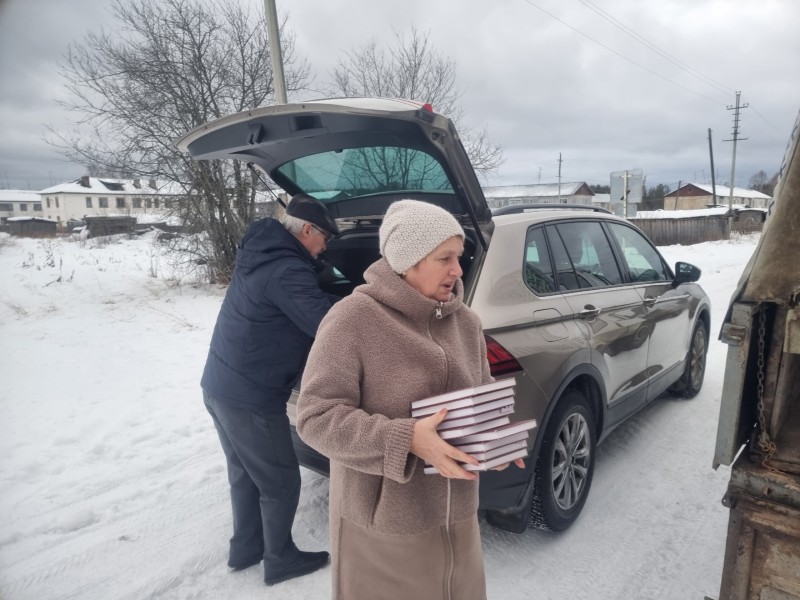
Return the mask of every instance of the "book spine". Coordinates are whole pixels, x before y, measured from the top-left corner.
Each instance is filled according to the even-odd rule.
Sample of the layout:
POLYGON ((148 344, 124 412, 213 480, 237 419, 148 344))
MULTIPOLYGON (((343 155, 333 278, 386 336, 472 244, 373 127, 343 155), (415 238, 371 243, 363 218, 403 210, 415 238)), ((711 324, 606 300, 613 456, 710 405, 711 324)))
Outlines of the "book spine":
POLYGON ((414 409, 446 402, 446 401, 475 396, 507 388, 511 388, 515 386, 516 382, 514 378, 504 379, 472 388, 467 388, 415 401, 411 403, 411 408, 414 409))
POLYGON ((462 428, 450 429, 439 431, 439 435, 442 439, 449 440, 486 431, 491 430, 510 423, 509 417, 502 417, 493 420, 462 428))
POLYGON ((468 471, 484 471, 489 470, 503 464, 508 463, 518 458, 523 458, 527 456, 527 449, 523 449, 511 453, 500 456, 484 462, 480 462, 477 466, 469 464, 464 464, 463 468, 468 471))
POLYGON ((460 418, 451 419, 449 414, 440 424, 437 429, 441 432, 443 430, 466 426, 473 425, 513 413, 513 404, 509 406, 479 414, 460 418))
POLYGON ((519 441, 527 441, 529 436, 527 431, 522 431, 510 435, 506 438, 502 438, 480 442, 461 443, 457 440, 453 445, 459 449, 469 454, 476 452, 485 452, 506 444, 519 441))
POLYGON ((514 403, 514 389, 510 390, 503 390, 485 395, 451 400, 421 407, 414 407, 412 404, 411 416, 415 418, 420 418, 434 414, 443 408, 450 410, 460 410, 472 412, 480 412, 480 406, 489 404, 496 400, 503 400, 514 403))

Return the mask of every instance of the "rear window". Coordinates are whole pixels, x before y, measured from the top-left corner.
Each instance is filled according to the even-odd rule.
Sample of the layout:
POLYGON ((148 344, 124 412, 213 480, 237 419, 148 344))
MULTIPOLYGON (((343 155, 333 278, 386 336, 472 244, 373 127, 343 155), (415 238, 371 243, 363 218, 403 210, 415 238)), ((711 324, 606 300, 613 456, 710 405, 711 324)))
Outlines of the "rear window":
POLYGON ((276 169, 281 176, 291 180, 304 192, 324 202, 350 197, 401 191, 418 192, 436 192, 453 193, 453 188, 441 164, 431 155, 415 149, 389 146, 377 146, 331 151, 302 157, 287 163, 276 169))

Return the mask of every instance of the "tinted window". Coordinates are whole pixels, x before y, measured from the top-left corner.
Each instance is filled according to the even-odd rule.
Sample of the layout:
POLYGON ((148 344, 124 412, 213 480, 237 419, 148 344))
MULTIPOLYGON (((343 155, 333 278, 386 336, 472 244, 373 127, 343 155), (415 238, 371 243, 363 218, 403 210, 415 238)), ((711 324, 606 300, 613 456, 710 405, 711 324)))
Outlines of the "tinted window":
POLYGON ((551 264, 543 229, 539 227, 529 230, 526 238, 524 272, 524 279, 527 286, 533 291, 540 294, 555 292, 556 290, 551 264))
POLYGON ((292 181, 304 192, 324 202, 336 199, 388 192, 404 191, 453 192, 452 187, 440 163, 427 153, 409 148, 383 146, 345 149, 305 156, 282 165, 278 170, 280 175, 292 181))
POLYGON ((634 229, 615 223, 609 223, 609 228, 621 250, 625 268, 631 281, 640 282, 666 280, 670 279, 663 262, 655 249, 645 237, 634 229))
POLYGON ((596 222, 574 222, 560 224, 556 226, 563 242, 581 288, 606 286, 622 283, 622 277, 616 262, 609 242, 600 224, 596 222))

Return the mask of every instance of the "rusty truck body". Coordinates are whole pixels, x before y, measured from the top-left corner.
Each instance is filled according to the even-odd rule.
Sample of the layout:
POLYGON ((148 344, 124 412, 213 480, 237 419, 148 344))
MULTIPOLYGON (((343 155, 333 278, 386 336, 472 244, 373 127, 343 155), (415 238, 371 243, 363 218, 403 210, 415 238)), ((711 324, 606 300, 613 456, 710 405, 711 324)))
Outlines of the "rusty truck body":
POLYGON ((779 179, 760 241, 739 282, 719 336, 728 347, 721 402, 714 466, 731 465, 730 481, 723 502, 730 512, 719 600, 800 600, 800 151, 798 147, 800 118, 798 114, 781 167, 779 179))

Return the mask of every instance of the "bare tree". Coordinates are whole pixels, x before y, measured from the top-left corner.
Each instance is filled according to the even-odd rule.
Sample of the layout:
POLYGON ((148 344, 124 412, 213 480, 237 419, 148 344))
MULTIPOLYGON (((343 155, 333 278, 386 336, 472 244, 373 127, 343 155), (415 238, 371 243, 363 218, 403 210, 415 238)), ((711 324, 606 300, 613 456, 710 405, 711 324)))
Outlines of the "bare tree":
POLYGON ((749 183, 750 189, 761 192, 763 191, 767 183, 767 173, 763 170, 761 170, 756 173, 749 179, 749 183))
MULTIPOLYGON (((257 185, 254 174, 238 161, 194 161, 176 149, 175 141, 188 131, 224 115, 273 103, 274 91, 266 25, 263 16, 249 14, 232 0, 201 1, 197 0, 115 0, 112 10, 119 22, 114 31, 89 34, 81 44, 70 48, 63 70, 71 97, 63 104, 81 117, 76 132, 67 136, 52 135, 50 142, 64 149, 69 158, 107 173, 125 171, 135 176, 165 180, 179 184, 186 195, 172 206, 183 222, 203 235, 193 236, 192 243, 180 245, 182 256, 206 267, 211 281, 228 281, 235 257, 236 247, 248 223, 254 220, 257 185)), ((283 22, 281 34, 287 87, 291 92, 306 88, 309 80, 309 66, 295 55, 294 39, 283 22)))
MULTIPOLYGON (((422 34, 413 28, 408 36, 395 34, 394 44, 387 48, 381 46, 374 39, 361 48, 345 53, 346 58, 339 61, 333 73, 333 95, 407 98, 430 103, 436 111, 459 123, 464 120, 464 112, 460 102, 462 93, 456 84, 456 61, 443 56, 433 48, 428 34, 422 34)), ((490 140, 485 130, 477 131, 468 128, 462 134, 462 141, 476 171, 485 174, 497 169, 504 161, 502 149, 490 140)))

